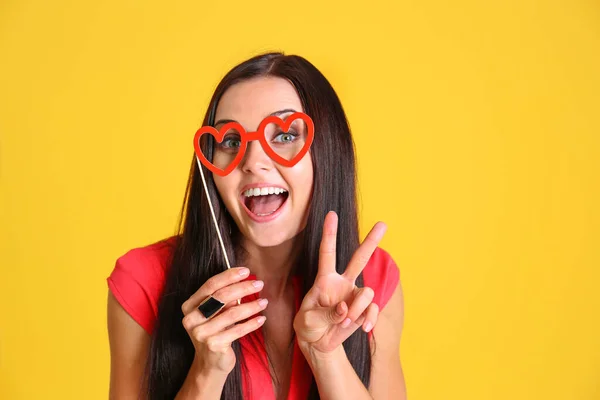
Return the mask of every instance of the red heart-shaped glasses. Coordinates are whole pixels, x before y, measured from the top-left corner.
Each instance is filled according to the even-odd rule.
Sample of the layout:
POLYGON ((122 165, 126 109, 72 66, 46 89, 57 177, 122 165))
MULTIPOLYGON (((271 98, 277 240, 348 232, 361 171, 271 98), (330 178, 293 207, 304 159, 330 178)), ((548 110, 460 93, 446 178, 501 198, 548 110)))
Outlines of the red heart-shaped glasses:
POLYGON ((256 132, 246 132, 242 125, 236 122, 228 122, 222 126, 219 130, 211 126, 202 126, 196 133, 194 137, 194 147, 196 155, 203 165, 214 173, 220 176, 225 176, 235 169, 245 154, 248 142, 255 140, 259 141, 266 154, 277 163, 287 167, 291 167, 301 160, 308 151, 314 139, 314 125, 312 119, 306 114, 299 112, 295 112, 283 120, 276 116, 268 116, 261 123, 256 132), (297 154, 289 159, 281 156, 272 148, 265 135, 265 130, 269 124, 273 124, 279 127, 284 134, 289 131, 292 124, 297 119, 302 120, 306 126, 306 136, 304 144, 297 154), (209 134, 213 136, 218 143, 222 143, 227 132, 233 129, 239 133, 240 143, 237 153, 230 163, 223 169, 216 166, 207 159, 201 150, 200 145, 200 140, 203 134, 209 134))

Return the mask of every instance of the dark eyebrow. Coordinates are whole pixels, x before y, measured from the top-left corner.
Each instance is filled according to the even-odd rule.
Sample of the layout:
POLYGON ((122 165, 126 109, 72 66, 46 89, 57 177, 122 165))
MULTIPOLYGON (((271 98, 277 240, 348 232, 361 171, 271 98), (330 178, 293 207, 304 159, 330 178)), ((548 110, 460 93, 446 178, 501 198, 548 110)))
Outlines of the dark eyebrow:
POLYGON ((297 112, 296 110, 292 109, 285 109, 277 111, 276 111, 268 115, 271 116, 279 116, 282 114, 297 112))
MULTIPOLYGON (((297 112, 295 109, 291 109, 290 108, 286 109, 280 110, 270 113, 269 116, 279 116, 283 114, 297 112)), ((220 124, 223 124, 231 122, 237 122, 237 121, 230 119, 219 119, 213 126, 215 127, 220 124)))

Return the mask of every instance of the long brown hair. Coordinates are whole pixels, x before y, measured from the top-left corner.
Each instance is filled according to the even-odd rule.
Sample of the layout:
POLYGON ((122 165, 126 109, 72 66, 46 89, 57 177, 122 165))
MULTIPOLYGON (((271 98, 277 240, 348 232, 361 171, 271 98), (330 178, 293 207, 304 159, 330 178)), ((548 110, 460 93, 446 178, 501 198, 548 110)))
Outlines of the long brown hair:
MULTIPOLYGON (((310 152, 314 168, 314 183, 307 223, 303 236, 301 256, 297 263, 301 268, 303 297, 312 286, 317 273, 319 248, 324 218, 328 211, 335 210, 339 216, 337 247, 337 269, 340 274, 344 271, 359 243, 356 197, 356 175, 354 145, 346 116, 339 99, 331 85, 315 66, 301 56, 269 53, 256 56, 236 66, 225 75, 214 92, 202 125, 213 125, 218 102, 227 89, 238 82, 257 77, 270 76, 285 78, 294 85, 305 111, 314 120, 315 136, 310 152)), ((173 399, 182 386, 194 357, 194 348, 182 324, 181 304, 212 276, 226 269, 222 252, 215 234, 206 196, 203 190, 197 163, 193 157, 172 258, 159 306, 157 322, 153 333, 146 377, 149 399, 173 399)), ((211 173, 202 165, 211 198, 231 263, 235 265, 240 233, 217 192, 211 173)), ((359 328, 343 345, 351 364, 365 386, 370 386, 371 354, 367 335, 359 328)), ((246 395, 242 393, 242 374, 247 373, 239 342, 235 341, 232 346, 237 358, 236 365, 227 378, 221 398, 229 400, 242 400, 246 395)), ((204 134, 201 146, 208 159, 212 159, 212 137, 204 134)), ((309 399, 320 399, 314 377, 309 399)), ((356 281, 358 287, 363 287, 362 274, 356 281)))

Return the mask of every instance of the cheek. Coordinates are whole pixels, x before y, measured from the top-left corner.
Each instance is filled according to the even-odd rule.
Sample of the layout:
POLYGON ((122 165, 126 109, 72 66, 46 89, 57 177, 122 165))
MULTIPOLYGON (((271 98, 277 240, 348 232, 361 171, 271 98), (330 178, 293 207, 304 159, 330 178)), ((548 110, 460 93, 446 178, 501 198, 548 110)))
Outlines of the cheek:
POLYGON ((230 201, 232 190, 233 184, 231 174, 225 177, 221 177, 213 174, 213 177, 217 191, 219 195, 227 206, 230 201))
POLYGON ((297 193, 297 198, 303 199, 307 199, 311 197, 314 177, 313 174, 313 168, 312 159, 308 153, 293 169, 293 174, 290 175, 288 179, 292 187, 297 193))
POLYGON ((314 170, 312 158, 310 152, 308 152, 306 156, 307 157, 304 157, 302 161, 305 165, 303 169, 303 173, 305 180, 307 184, 312 190, 312 186, 314 178, 314 170))

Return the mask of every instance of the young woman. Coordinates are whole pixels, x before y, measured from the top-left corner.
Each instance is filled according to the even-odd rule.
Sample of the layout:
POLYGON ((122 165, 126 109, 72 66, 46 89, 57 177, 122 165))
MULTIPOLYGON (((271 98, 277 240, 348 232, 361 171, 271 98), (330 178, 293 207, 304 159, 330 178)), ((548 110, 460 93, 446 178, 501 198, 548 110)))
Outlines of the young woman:
MULTIPOLYGON (((311 63, 299 56, 270 53, 252 58, 233 68, 219 84, 211 100, 203 125, 219 129, 235 120, 247 132, 255 132, 265 117, 276 114, 283 121, 302 112, 314 123, 314 139, 307 153, 291 167, 275 161, 259 140, 250 141, 238 165, 226 175, 202 167, 224 246, 233 268, 228 268, 213 222, 196 157, 192 162, 178 234, 163 241, 132 250, 119 258, 108 280, 108 327, 111 356, 110 399, 382 399, 406 399, 403 374, 398 353, 403 320, 403 300, 397 265, 378 245, 387 227, 378 222, 360 245, 356 210, 355 155, 350 130, 340 101, 329 82, 311 63), (225 304, 212 316, 205 306, 225 304)), ((219 141, 205 134, 200 141, 204 155, 215 165, 232 161, 241 146, 241 134, 235 131, 219 141)), ((299 120, 267 137, 270 147, 286 149, 306 139, 307 124, 299 120)))

